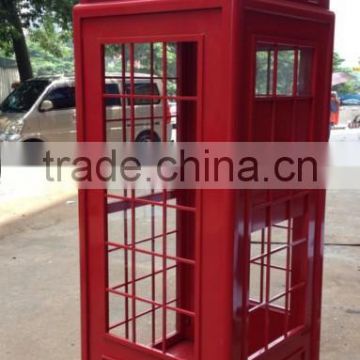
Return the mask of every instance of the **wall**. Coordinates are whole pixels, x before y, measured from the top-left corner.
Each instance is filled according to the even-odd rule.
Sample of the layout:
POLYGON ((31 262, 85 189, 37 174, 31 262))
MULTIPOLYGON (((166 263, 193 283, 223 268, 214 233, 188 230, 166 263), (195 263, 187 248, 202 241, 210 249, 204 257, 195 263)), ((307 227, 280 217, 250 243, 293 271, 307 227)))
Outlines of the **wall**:
POLYGON ((4 99, 11 91, 11 84, 16 81, 19 81, 19 77, 18 72, 15 61, 7 59, 1 58, 0 59, 0 102, 4 100, 4 99))

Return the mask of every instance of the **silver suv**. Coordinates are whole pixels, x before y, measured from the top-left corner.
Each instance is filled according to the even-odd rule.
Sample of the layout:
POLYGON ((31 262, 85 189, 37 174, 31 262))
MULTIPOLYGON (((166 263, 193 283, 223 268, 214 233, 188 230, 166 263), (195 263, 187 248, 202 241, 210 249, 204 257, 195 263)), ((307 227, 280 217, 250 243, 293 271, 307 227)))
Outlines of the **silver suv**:
MULTIPOLYGON (((74 78, 58 77, 40 77, 29 80, 23 83, 4 100, 0 108, 0 141, 50 141, 59 142, 76 141, 75 83, 74 78)), ((165 120, 168 124, 168 140, 171 136, 170 111, 168 105, 164 103, 164 99, 152 100, 145 96, 142 98, 138 96, 135 100, 135 137, 137 142, 160 141, 162 130, 162 123, 164 115, 164 106, 166 106, 166 113, 170 116, 165 120), (151 118, 154 118, 154 133, 151 135, 151 118)), ((106 102, 107 141, 121 141, 122 137, 123 123, 122 119, 123 109, 122 101, 126 101, 126 118, 130 122, 130 102, 119 98, 108 98, 106 102)), ((161 96, 162 87, 159 80, 150 81, 147 74, 136 74, 134 87, 135 95, 150 95, 161 96)), ((109 94, 127 94, 130 89, 130 84, 126 82, 124 90, 120 80, 106 80, 105 91, 109 94)), ((130 126, 127 126, 127 139, 130 139, 130 126)))

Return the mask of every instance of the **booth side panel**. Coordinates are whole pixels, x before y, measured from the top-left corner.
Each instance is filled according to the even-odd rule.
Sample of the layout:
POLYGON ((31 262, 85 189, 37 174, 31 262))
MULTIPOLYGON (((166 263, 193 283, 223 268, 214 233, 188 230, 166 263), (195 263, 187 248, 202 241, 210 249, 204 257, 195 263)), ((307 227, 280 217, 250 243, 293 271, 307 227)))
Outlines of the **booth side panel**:
MULTIPOLYGON (((78 194, 79 228, 79 241, 80 279, 81 317, 81 357, 84 359, 88 358, 88 345, 87 341, 88 337, 87 331, 88 327, 87 318, 87 310, 88 306, 87 301, 88 288, 86 278, 87 270, 86 251, 86 208, 85 204, 86 200, 86 192, 83 190, 79 190, 78 194)), ((82 40, 81 35, 82 31, 80 18, 74 9, 73 15, 74 33, 75 53, 75 70, 77 83, 76 90, 77 118, 77 140, 82 141, 84 136, 83 131, 83 119, 84 115, 82 111, 83 107, 82 105, 83 84, 82 86, 83 76, 82 72, 83 68, 82 59, 82 40)))
MULTIPOLYGON (((234 348, 241 353, 241 359, 302 359, 311 360, 319 358, 319 326, 321 302, 321 272, 323 257, 324 191, 270 191, 239 192, 238 199, 239 238, 235 244, 235 274, 234 293, 240 297, 234 297, 235 321, 235 331, 234 348), (247 263, 249 267, 245 269, 241 266, 247 263), (243 288, 243 293, 235 290, 243 288)), ((272 14, 270 3, 265 12, 260 1, 248 1, 249 8, 245 8, 245 37, 242 48, 242 60, 247 72, 245 82, 240 90, 243 119, 238 128, 238 135, 241 140, 267 142, 288 142, 327 141, 329 125, 328 121, 333 29, 333 15, 327 12, 312 14, 310 8, 299 8, 299 13, 306 14, 301 20, 296 15, 296 7, 286 10, 285 3, 277 8, 278 12, 272 14), (285 68, 294 70, 289 73, 285 68)))
MULTIPOLYGON (((311 351, 311 359, 318 360, 320 356, 321 324, 322 293, 323 283, 324 244, 325 240, 325 232, 324 234, 325 220, 326 190, 317 190, 316 211, 316 240, 314 251, 314 259, 316 259, 314 266, 313 299, 312 328, 311 351)), ((323 117, 324 121, 319 122, 318 127, 316 141, 328 141, 330 129, 328 125, 328 120, 330 117, 330 108, 328 105, 330 101, 331 78, 333 58, 335 27, 335 21, 334 17, 328 26, 326 34, 327 38, 324 36, 322 55, 321 63, 324 64, 322 73, 324 77, 319 83, 319 87, 320 94, 324 94, 323 101, 323 117)))

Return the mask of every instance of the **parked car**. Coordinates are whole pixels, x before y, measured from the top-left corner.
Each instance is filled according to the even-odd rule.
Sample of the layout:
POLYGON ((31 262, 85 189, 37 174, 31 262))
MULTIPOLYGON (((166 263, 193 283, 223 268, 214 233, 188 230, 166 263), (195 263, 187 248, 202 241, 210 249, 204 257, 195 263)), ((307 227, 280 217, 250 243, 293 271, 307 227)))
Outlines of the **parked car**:
MULTIPOLYGON (((0 141, 45 141, 64 142, 76 140, 75 78, 56 76, 54 77, 39 77, 26 81, 13 91, 3 102, 0 107, 0 141)), ((166 118, 169 140, 171 133, 171 118, 169 106, 161 97, 162 93, 162 85, 160 80, 155 79, 152 83, 146 74, 135 74, 134 95, 149 95, 160 96, 154 100, 148 97, 140 98, 135 98, 135 138, 137 142, 159 141, 162 134, 164 111, 166 105, 166 118), (151 135, 151 119, 152 115, 154 120, 154 133, 151 135)), ((123 117, 122 98, 109 98, 105 100, 106 107, 107 141, 118 141, 122 139, 123 123, 123 117)), ((122 89, 122 82, 114 77, 114 79, 107 79, 104 87, 107 94, 130 94, 130 81, 125 82, 125 89, 122 89)), ((130 123, 131 109, 129 99, 126 99, 126 121, 130 123)), ((130 139, 130 126, 126 126, 127 139, 130 139)))
POLYGON ((351 128, 355 127, 359 127, 360 121, 360 95, 358 94, 347 94, 349 95, 344 95, 340 98, 341 102, 341 122, 347 124, 351 128))

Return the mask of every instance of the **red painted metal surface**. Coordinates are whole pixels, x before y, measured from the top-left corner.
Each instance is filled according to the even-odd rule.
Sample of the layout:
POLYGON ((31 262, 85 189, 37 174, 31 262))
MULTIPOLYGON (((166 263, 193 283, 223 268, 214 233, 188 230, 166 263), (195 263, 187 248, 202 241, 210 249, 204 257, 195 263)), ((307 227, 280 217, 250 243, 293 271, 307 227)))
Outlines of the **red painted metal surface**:
MULTIPOLYGON (((154 192, 89 190, 80 190, 80 231, 83 359, 142 360, 168 359, 197 360, 241 359, 272 360, 317 360, 319 353, 325 191, 280 191, 190 190, 154 192)), ((327 141, 334 17, 328 10, 328 0, 232 0, 180 0, 84 1, 74 10, 77 92, 78 141, 107 141, 106 105, 108 100, 120 101, 118 141, 135 141, 137 121, 150 120, 150 135, 168 142, 169 100, 177 104, 177 141, 327 141), (137 63, 145 62, 146 80, 151 90, 156 83, 160 92, 139 93, 136 84, 145 77, 137 72, 137 63), (107 74, 107 51, 115 52, 118 72, 116 76, 107 74), (118 81, 124 91, 115 94, 105 91, 106 81, 118 81), (139 118, 136 109, 138 101, 145 101, 149 111, 139 118), (146 59, 138 59, 138 47, 146 48, 146 59), (177 57, 175 69, 170 66, 169 55, 177 57), (156 104, 161 104, 161 114, 156 111, 156 104)))

